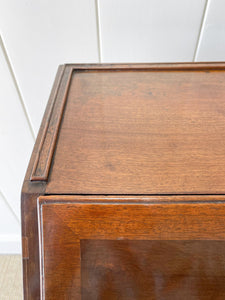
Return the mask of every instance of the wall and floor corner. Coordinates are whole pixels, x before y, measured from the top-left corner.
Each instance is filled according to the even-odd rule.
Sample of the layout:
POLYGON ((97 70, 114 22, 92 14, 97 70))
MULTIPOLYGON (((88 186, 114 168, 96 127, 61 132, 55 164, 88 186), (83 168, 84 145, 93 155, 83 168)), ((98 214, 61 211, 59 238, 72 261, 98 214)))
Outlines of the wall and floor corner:
POLYGON ((225 5, 224 0, 171 0, 167 1, 149 0, 122 0, 91 0, 41 1, 35 2, 10 0, 6 1, 0 0, 0 110, 0 164, 1 168, 0 177, 0 253, 21 253, 20 236, 20 192, 23 179, 33 145, 58 65, 69 62, 77 63, 140 62, 225 61, 225 20, 223 16, 225 5))

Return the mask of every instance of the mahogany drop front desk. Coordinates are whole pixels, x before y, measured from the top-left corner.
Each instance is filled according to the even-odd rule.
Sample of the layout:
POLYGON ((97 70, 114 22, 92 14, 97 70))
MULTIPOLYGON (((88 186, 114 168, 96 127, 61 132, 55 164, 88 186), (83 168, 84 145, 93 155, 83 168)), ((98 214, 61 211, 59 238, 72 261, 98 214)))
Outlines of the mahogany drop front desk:
POLYGON ((137 299, 188 300, 225 299, 225 64, 217 63, 195 64, 86 65, 60 65, 28 168, 22 191, 22 225, 24 292, 25 299, 59 299, 106 300, 117 299, 128 300, 137 299))

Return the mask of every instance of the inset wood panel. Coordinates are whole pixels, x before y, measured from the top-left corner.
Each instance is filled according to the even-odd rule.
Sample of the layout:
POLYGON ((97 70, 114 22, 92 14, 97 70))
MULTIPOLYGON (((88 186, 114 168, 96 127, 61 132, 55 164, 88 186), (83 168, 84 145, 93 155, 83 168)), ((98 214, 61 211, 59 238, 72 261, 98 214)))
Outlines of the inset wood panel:
POLYGON ((172 297, 178 289, 178 295, 183 295, 181 286, 187 290, 196 278, 195 284, 189 294, 191 299, 202 299, 196 296, 204 297, 207 285, 209 295, 213 295, 219 300, 224 293, 225 271, 223 257, 225 250, 225 203, 166 203, 156 204, 136 198, 129 202, 118 201, 105 198, 105 202, 98 203, 87 198, 87 202, 79 202, 79 196, 69 200, 66 196, 61 196, 61 200, 57 200, 57 197, 40 197, 40 228, 41 244, 42 286, 43 296, 45 300, 53 299, 57 296, 62 299, 88 299, 88 284, 92 284, 92 293, 89 299, 97 299, 92 295, 104 295, 100 299, 116 299, 122 295, 123 299, 149 299, 151 287, 147 288, 149 281, 137 279, 132 285, 129 278, 134 272, 137 276, 141 270, 147 275, 150 269, 144 270, 145 260, 155 259, 155 265, 151 265, 154 269, 152 276, 157 279, 154 283, 156 287, 161 285, 161 295, 167 295, 168 299, 181 299, 172 297), (107 269, 113 268, 114 263, 119 268, 114 275, 103 275, 106 282, 102 285, 103 280, 98 280, 98 276, 93 277, 92 272, 98 272, 97 268, 103 265, 107 269), (122 286, 115 284, 112 288, 114 277, 119 281, 119 276, 126 271, 130 274, 123 280, 128 280, 121 295, 122 286), (96 263, 95 267, 87 269, 87 265, 96 263), (140 294, 140 298, 134 296, 145 290, 147 294, 140 294), (102 256, 101 263, 97 263, 98 256, 102 256), (166 247, 168 256, 164 257, 166 247), (108 288, 110 298, 106 297, 108 288), (114 291, 109 292, 110 287, 114 291), (178 281, 182 284, 177 286, 178 281), (188 242, 194 240, 199 242, 188 242), (103 251, 102 255, 98 251, 103 251))
POLYGON ((211 68, 207 69, 207 65, 197 65, 191 70, 192 66, 171 64, 163 67, 150 64, 146 65, 126 66, 108 66, 108 70, 94 70, 94 66, 84 71, 80 70, 74 71, 71 81, 67 100, 46 192, 50 194, 225 194, 225 179, 225 100, 225 71, 211 68))
POLYGON ((208 300, 225 298, 225 241, 183 241, 115 240, 81 240, 81 288, 82 300, 112 300, 116 299, 125 300, 157 299, 176 300, 184 299, 197 300, 201 299, 208 300))

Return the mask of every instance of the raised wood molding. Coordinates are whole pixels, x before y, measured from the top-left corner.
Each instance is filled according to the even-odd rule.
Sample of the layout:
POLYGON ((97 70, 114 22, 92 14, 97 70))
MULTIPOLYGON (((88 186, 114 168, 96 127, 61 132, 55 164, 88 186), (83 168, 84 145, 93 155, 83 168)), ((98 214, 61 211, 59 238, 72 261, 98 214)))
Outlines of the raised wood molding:
POLYGON ((50 98, 54 99, 51 104, 43 132, 34 164, 30 179, 32 181, 47 181, 48 175, 50 169, 52 157, 53 155, 58 132, 66 100, 69 87, 70 78, 72 74, 72 68, 63 66, 58 75, 55 81, 50 98))
POLYGON ((225 63, 223 62, 200 62, 196 63, 144 63, 124 64, 126 63, 120 64, 112 64, 108 63, 102 64, 67 64, 65 65, 73 68, 73 70, 108 70, 146 70, 153 71, 158 70, 165 71, 163 70, 169 71, 167 70, 175 71, 182 70, 180 71, 193 70, 209 70, 213 69, 218 70, 225 70, 225 63))

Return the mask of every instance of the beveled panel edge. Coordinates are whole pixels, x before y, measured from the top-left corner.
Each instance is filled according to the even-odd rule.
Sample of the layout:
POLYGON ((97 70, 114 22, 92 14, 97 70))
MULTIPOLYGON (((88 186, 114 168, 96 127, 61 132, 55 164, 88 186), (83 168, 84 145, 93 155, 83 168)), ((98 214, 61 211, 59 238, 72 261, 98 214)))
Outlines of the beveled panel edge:
POLYGON ((197 63, 152 63, 120 64, 68 64, 62 65, 57 74, 49 99, 50 106, 48 108, 47 113, 43 119, 42 123, 43 127, 41 131, 41 135, 30 177, 30 181, 47 181, 49 172, 51 167, 51 163, 54 152, 58 134, 64 109, 66 102, 73 71, 98 71, 102 70, 123 71, 128 70, 126 71, 138 70, 142 71, 146 70, 151 71, 196 71, 219 70, 225 70, 225 62, 199 62, 197 63))
POLYGON ((151 195, 132 195, 134 196, 128 195, 69 195, 42 195, 37 198, 39 208, 43 205, 60 203, 59 204, 67 203, 67 204, 71 203, 94 204, 144 204, 142 205, 149 204, 179 204, 179 203, 183 204, 194 203, 196 204, 201 203, 208 203, 206 204, 215 203, 225 203, 225 195, 155 195, 157 196, 151 195))
POLYGON ((41 300, 44 299, 44 286, 45 282, 44 277, 44 247, 43 242, 44 244, 43 233, 43 229, 42 210, 42 205, 40 205, 39 200, 39 198, 37 198, 37 208, 38 232, 39 250, 39 266, 40 284, 40 296, 41 300))
POLYGON ((70 79, 74 68, 63 65, 61 69, 58 71, 52 90, 49 100, 51 106, 48 108, 47 115, 43 120, 43 126, 42 133, 38 147, 30 177, 30 181, 47 181, 55 146, 63 112, 67 97, 67 94, 69 89, 70 79))
MULTIPOLYGON (((45 292, 46 291, 45 286, 45 246, 44 231, 44 227, 46 223, 47 222, 44 222, 42 207, 43 207, 39 197, 38 197, 36 202, 37 204, 38 225, 38 230, 39 250, 39 269, 40 289, 40 300, 44 300, 46 299, 45 292)), ((58 219, 61 225, 61 220, 59 217, 58 219)), ((54 213, 54 215, 57 219, 57 214, 54 213)), ((51 218, 47 219, 50 220, 51 220, 51 218)), ((73 236, 76 238, 76 235, 73 236)), ((80 244, 79 247, 80 249, 80 244)))

